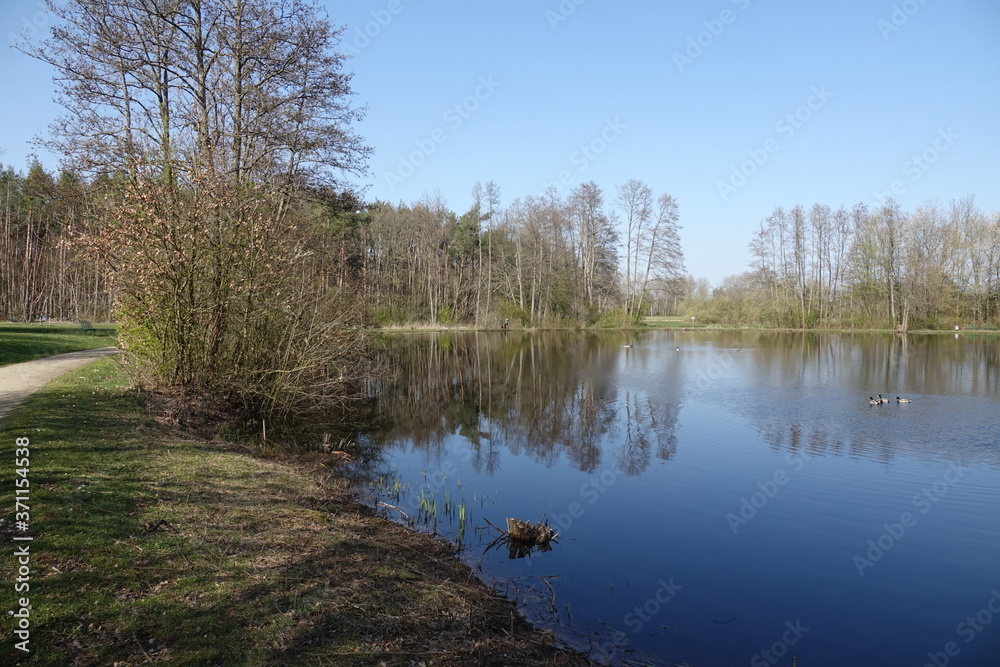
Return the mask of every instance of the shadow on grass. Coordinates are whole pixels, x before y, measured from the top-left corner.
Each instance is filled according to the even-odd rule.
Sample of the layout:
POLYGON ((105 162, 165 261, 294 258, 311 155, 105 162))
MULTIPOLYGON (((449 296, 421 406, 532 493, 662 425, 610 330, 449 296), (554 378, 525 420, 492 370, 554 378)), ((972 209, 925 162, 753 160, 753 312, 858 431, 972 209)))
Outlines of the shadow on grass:
MULTIPOLYGON (((13 461, 15 438, 30 437, 31 579, 31 654, 25 657, 6 645, 2 653, 32 665, 135 665, 148 663, 250 665, 324 664, 405 665, 421 661, 452 665, 585 664, 581 658, 560 653, 516 616, 508 603, 489 593, 453 555, 451 547, 374 516, 352 502, 345 488, 322 486, 294 468, 190 438, 158 424, 143 413, 142 398, 128 388, 116 359, 104 359, 72 372, 45 387, 0 422, 0 458, 13 461)), ((13 485, 3 479, 4 546, 12 548, 13 485)), ((5 609, 14 608, 13 586, 5 585, 0 598, 5 609)))
POLYGON ((79 327, 51 325, 0 325, 0 366, 36 359, 63 353, 113 345, 115 340, 113 327, 105 327, 92 334, 84 334, 79 327))

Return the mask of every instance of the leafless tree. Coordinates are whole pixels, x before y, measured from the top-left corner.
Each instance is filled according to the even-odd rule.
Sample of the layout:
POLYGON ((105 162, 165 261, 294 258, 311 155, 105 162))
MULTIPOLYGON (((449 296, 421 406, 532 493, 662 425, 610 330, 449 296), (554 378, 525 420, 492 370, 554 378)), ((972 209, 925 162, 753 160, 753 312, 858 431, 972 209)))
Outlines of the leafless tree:
MULTIPOLYGON (((106 179, 93 189, 103 208, 81 233, 89 254, 108 261, 114 273, 121 338, 133 366, 151 383, 230 392, 272 410, 299 389, 312 397, 308 384, 328 377, 335 366, 342 381, 347 357, 333 358, 352 346, 339 344, 334 333, 344 318, 329 306, 338 299, 330 284, 302 281, 304 275, 321 276, 309 266, 313 252, 307 246, 311 193, 362 167, 369 152, 352 130, 361 113, 351 106, 350 75, 343 71, 344 57, 335 50, 341 33, 313 5, 297 0, 45 0, 57 20, 45 43, 20 45, 24 52, 54 66, 58 100, 66 110, 41 143, 61 153, 80 174, 106 179)), ((351 337, 348 327, 339 327, 342 337, 351 337)))

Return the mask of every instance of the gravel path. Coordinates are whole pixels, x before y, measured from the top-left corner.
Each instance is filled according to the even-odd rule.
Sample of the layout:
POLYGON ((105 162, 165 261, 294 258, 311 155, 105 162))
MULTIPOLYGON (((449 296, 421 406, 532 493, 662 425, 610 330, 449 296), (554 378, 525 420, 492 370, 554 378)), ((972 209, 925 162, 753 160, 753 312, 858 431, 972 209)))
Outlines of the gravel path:
POLYGON ((26 362, 0 367, 0 418, 49 381, 67 372, 94 360, 118 352, 117 348, 105 347, 62 354, 26 362))

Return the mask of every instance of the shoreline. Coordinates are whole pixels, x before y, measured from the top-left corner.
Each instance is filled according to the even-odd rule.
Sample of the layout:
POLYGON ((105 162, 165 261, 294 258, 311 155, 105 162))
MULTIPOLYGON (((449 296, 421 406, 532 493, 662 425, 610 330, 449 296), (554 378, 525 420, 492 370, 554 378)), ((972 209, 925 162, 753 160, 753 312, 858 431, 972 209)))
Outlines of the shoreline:
POLYGON ((1000 329, 979 328, 945 329, 914 329, 903 332, 894 329, 816 328, 766 327, 754 325, 701 325, 667 326, 645 325, 621 328, 591 327, 518 327, 505 330, 498 328, 476 328, 472 326, 456 326, 420 324, 370 328, 372 333, 381 334, 456 333, 492 333, 585 332, 633 333, 655 331, 721 331, 732 332, 737 331, 787 333, 853 333, 907 335, 925 335, 948 334, 971 335, 1000 335, 1000 329))
MULTIPOLYGON (((32 513, 31 654, 20 659, 33 665, 94 664, 138 665, 156 662, 243 665, 317 664, 330 665, 592 665, 585 656, 560 646, 551 634, 530 626, 512 602, 479 580, 450 543, 384 518, 356 500, 332 458, 314 457, 296 462, 261 459, 247 447, 218 440, 206 441, 147 411, 143 397, 131 389, 116 359, 105 359, 83 367, 46 385, 0 421, 0 456, 12 460, 16 438, 31 438, 32 513)), ((7 484, 0 538, 9 549, 14 543, 12 485, 7 484)), ((12 641, 3 651, 16 655, 12 641)))

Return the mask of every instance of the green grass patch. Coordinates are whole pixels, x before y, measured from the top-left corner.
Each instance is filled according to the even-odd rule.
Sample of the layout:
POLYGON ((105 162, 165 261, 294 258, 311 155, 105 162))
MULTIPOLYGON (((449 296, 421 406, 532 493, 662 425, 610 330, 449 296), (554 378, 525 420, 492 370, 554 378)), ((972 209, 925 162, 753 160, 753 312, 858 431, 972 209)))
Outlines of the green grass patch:
POLYGON ((0 366, 36 359, 63 353, 95 348, 111 346, 115 344, 113 325, 95 325, 95 333, 83 333, 79 325, 46 325, 0 324, 0 366))
POLYGON ((642 318, 641 325, 650 328, 705 328, 705 324, 693 323, 690 318, 676 317, 653 316, 642 318))
POLYGON ((514 615, 512 605, 482 586, 454 556, 453 547, 380 518, 353 502, 346 484, 315 458, 283 463, 255 457, 242 446, 193 438, 148 416, 144 397, 130 389, 117 359, 105 359, 73 371, 46 386, 0 422, 0 492, 5 581, 0 589, 0 609, 16 609, 15 597, 30 597, 30 656, 20 655, 8 630, 2 653, 25 664, 49 666, 171 664, 277 665, 544 664, 583 664, 581 657, 564 653, 514 615), (16 438, 30 438, 30 593, 14 594, 12 556, 15 534, 13 466, 16 438))

